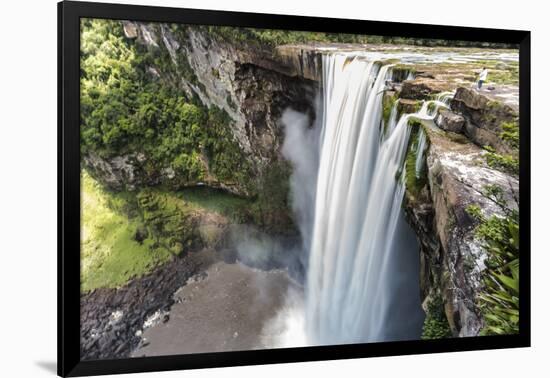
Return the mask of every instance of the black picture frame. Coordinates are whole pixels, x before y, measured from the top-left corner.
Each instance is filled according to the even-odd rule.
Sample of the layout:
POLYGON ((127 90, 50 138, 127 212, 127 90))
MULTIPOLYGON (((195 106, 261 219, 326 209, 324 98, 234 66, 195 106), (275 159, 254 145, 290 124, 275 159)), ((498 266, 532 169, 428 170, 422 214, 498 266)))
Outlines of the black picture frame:
POLYGON ((97 3, 63 1, 58 4, 58 375, 63 376, 75 376, 160 371, 183 369, 341 359, 369 357, 524 347, 530 346, 531 325, 530 312, 530 31, 525 31, 341 19, 249 13, 97 3), (520 118, 520 226, 521 274, 520 333, 513 335, 342 345, 196 354, 90 361, 80 361, 80 302, 80 257, 78 251, 80 247, 80 206, 79 65, 80 38, 79 21, 81 17, 210 25, 216 25, 294 30, 332 32, 471 41, 481 41, 518 44, 520 60, 519 112, 520 118))

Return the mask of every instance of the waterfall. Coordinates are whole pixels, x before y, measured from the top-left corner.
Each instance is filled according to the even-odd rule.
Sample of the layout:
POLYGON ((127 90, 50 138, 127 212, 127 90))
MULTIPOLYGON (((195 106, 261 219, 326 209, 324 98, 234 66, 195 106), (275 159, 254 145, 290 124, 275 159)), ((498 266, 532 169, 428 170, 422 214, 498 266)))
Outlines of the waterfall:
POLYGON ((395 127, 397 123, 398 119, 397 120, 398 114, 398 108, 399 98, 393 105, 390 114, 387 125, 385 125, 385 135, 383 135, 387 138, 391 134, 395 127))
POLYGON ((412 232, 404 221, 401 206, 405 190, 403 182, 403 165, 410 133, 408 122, 410 115, 405 115, 387 131, 387 136, 381 139, 381 102, 390 67, 359 59, 349 54, 323 55, 323 116, 319 139, 319 159, 311 233, 306 239, 311 241, 306 288, 306 335, 310 344, 331 344, 419 338, 422 319, 418 290, 418 245, 412 232))
POLYGON ((416 177, 418 178, 420 177, 424 162, 424 152, 426 145, 426 136, 424 130, 421 128, 418 133, 418 137, 416 147, 415 173, 416 177))
POLYGON ((282 334, 280 347, 296 346, 296 324, 303 325, 305 335, 299 338, 307 345, 315 345, 416 339, 420 337, 424 313, 421 309, 419 287, 419 247, 416 237, 405 220, 402 207, 405 190, 405 161, 412 129, 409 120, 414 119, 422 123, 413 146, 416 160, 413 174, 420 175, 428 142, 425 129, 431 128, 439 107, 448 107, 451 94, 446 93, 433 100, 425 101, 417 113, 398 116, 397 102, 392 109, 386 126, 382 119, 382 101, 387 79, 391 79, 391 65, 383 65, 352 52, 322 55, 322 84, 314 127, 304 115, 288 110, 282 118, 286 128, 282 154, 291 161, 294 169, 290 180, 292 205, 302 236, 306 270, 304 308, 296 309, 295 301, 289 301, 285 308, 292 316, 286 320, 286 334, 282 334))

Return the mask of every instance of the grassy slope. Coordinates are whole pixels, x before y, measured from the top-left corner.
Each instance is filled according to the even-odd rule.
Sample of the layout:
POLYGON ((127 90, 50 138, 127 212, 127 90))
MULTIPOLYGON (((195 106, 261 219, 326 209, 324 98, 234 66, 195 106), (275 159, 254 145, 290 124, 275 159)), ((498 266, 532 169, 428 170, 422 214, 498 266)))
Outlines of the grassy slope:
MULTIPOLYGON (((125 284, 129 279, 143 275, 156 266, 169 260, 173 253, 168 249, 156 246, 151 235, 140 244, 133 239, 138 227, 144 228, 143 220, 139 215, 130 219, 126 213, 112 209, 122 209, 134 193, 124 193, 114 194, 105 190, 93 178, 83 171, 81 175, 82 200, 81 251, 81 288, 83 292, 102 287, 118 287, 125 284)), ((215 189, 198 187, 175 192, 159 189, 151 191, 152 195, 161 200, 162 206, 158 211, 163 214, 173 214, 175 208, 180 213, 198 217, 200 213, 216 213, 237 222, 241 210, 251 204, 248 200, 215 189)), ((181 236, 187 230, 170 232, 164 229, 169 233, 160 238, 161 245, 171 235, 181 236)))
POLYGON ((132 239, 139 224, 137 220, 130 220, 124 215, 116 212, 107 206, 110 195, 101 188, 98 183, 84 172, 81 176, 82 199, 81 252, 81 291, 87 291, 101 287, 118 287, 127 282, 130 278, 144 274, 160 263, 167 261, 171 256, 169 252, 162 249, 150 249, 153 240, 147 239, 141 245, 132 239))

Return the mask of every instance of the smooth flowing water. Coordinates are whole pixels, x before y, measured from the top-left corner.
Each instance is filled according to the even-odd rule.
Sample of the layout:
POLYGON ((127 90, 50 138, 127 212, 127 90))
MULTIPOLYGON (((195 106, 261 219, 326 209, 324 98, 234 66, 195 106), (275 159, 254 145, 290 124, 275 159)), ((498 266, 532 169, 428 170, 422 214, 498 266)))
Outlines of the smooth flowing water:
MULTIPOLYGON (((446 107, 451 94, 445 94, 434 100, 425 102, 417 113, 398 116, 397 103, 392 109, 386 125, 382 119, 382 101, 387 82, 392 77, 391 65, 383 66, 362 56, 342 52, 325 54, 323 58, 322 92, 319 102, 318 118, 314 127, 308 129, 306 117, 288 110, 283 118, 287 131, 282 153, 293 163, 294 171, 291 179, 292 203, 308 255, 303 319, 295 319, 301 312, 292 310, 293 318, 287 320, 289 324, 304 324, 305 344, 314 345, 416 339, 420 337, 424 313, 421 308, 419 282, 419 247, 416 237, 405 220, 402 207, 405 190, 405 160, 411 132, 409 121, 412 117, 430 127, 439 107, 446 107)), ((414 145, 416 175, 422 174, 428 138, 421 127, 414 145)), ((282 338, 281 346, 294 346, 294 337, 282 338)))
MULTIPOLYGON (((358 58, 351 54, 328 54, 323 56, 323 91, 320 112, 322 116, 312 135, 302 126, 291 129, 287 126, 287 138, 283 152, 297 167, 291 181, 295 209, 300 218, 309 222, 299 221, 309 255, 305 295, 305 333, 308 344, 332 344, 416 338, 420 336, 423 313, 420 306, 418 278, 419 270, 418 243, 403 217, 402 204, 405 188, 403 182, 403 165, 410 133, 409 114, 397 119, 397 112, 394 108, 384 134, 382 126, 382 99, 387 80, 391 79, 391 67, 358 58), (307 145, 304 152, 297 153, 293 145, 307 145), (311 171, 317 173, 311 181, 311 171)), ((286 125, 290 124, 287 113, 286 125)))

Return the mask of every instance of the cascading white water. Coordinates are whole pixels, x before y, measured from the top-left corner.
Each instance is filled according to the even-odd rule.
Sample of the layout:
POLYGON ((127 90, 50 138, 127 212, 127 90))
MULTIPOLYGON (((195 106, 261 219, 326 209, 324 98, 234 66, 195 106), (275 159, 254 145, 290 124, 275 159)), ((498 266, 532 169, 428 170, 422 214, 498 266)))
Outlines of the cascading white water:
MULTIPOLYGON (((291 300, 285 308, 292 316, 286 318, 277 346, 313 345, 415 339, 419 338, 424 315, 420 303, 418 241, 403 217, 402 203, 405 191, 404 178, 406 173, 404 164, 411 130, 408 122, 412 117, 430 128, 438 108, 448 106, 448 95, 424 103, 417 113, 398 116, 397 103, 393 107, 387 124, 382 124, 382 99, 387 80, 391 78, 391 66, 383 66, 351 53, 330 53, 323 56, 322 92, 319 103, 318 115, 314 128, 308 128, 308 118, 290 110, 282 117, 287 130, 282 154, 293 163, 294 170, 291 179, 292 204, 304 242, 303 247, 308 253, 304 311, 297 310, 291 300), (297 323, 304 326, 305 337, 296 337, 297 323)), ((427 136, 421 127, 416 144, 416 173, 421 173, 427 136)))
POLYGON ((424 160, 424 151, 426 147, 426 136, 424 130, 421 128, 418 133, 418 138, 416 146, 415 172, 416 177, 419 178, 421 174, 423 166, 424 160))
POLYGON ((402 169, 409 138, 408 116, 403 116, 397 123, 386 130, 387 135, 381 139, 381 102, 390 67, 377 65, 345 54, 334 54, 323 57, 323 80, 324 90, 323 123, 320 137, 319 170, 317 180, 314 215, 306 290, 306 334, 310 344, 329 344, 378 341, 419 337, 421 315, 418 291, 405 287, 403 278, 413 270, 413 279, 418 277, 417 245, 411 232, 402 220, 401 205, 405 187, 397 175, 402 169), (407 261, 409 266, 403 266, 403 261, 407 261), (401 314, 406 311, 406 320, 401 314))
POLYGON ((397 124, 398 118, 398 106, 399 100, 397 100, 393 105, 390 114, 389 118, 387 122, 387 125, 385 125, 385 132, 384 137, 388 137, 392 133, 394 129, 397 124))

